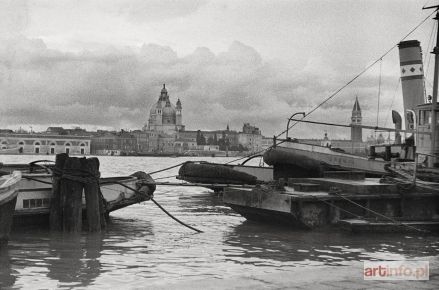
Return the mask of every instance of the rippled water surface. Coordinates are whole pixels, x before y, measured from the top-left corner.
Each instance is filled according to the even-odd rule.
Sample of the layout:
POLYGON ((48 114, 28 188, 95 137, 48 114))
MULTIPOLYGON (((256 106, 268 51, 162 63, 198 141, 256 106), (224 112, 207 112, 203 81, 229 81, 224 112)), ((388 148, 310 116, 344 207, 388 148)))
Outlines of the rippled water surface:
MULTIPOLYGON (((436 237, 421 238, 414 235, 354 235, 346 232, 324 231, 293 231, 286 228, 249 222, 222 204, 221 198, 209 190, 204 188, 159 186, 155 193, 155 199, 170 212, 187 223, 204 231, 204 233, 196 233, 178 224, 167 216, 151 202, 137 204, 112 213, 111 222, 105 232, 100 234, 83 233, 77 236, 52 233, 45 229, 23 228, 14 230, 8 245, 0 250, 0 286, 22 288, 140 288, 205 278, 212 279, 213 283, 218 279, 246 273, 257 275, 291 270, 298 267, 314 267, 324 265, 343 266, 359 260, 414 258, 439 254, 439 244, 436 237)), ((185 158, 121 157, 100 157, 102 176, 127 175, 139 170, 150 172, 189 160, 185 158)), ((37 156, 2 156, 0 160, 5 163, 21 163, 41 159, 37 156)), ((179 169, 174 169, 156 174, 155 178, 175 176, 179 169)), ((209 161, 224 162, 232 158, 204 158, 209 161)), ((163 180, 176 181, 175 177, 163 180)))

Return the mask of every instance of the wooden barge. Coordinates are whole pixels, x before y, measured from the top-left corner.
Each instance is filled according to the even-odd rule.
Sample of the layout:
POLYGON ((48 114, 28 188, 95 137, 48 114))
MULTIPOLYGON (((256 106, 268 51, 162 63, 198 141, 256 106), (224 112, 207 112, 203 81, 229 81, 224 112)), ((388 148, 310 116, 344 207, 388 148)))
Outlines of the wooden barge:
POLYGON ((374 226, 378 229, 379 223, 387 226, 391 224, 396 227, 411 228, 417 230, 421 223, 427 222, 433 225, 439 221, 439 197, 437 183, 426 186, 421 190, 408 184, 401 184, 389 182, 376 178, 364 178, 364 172, 331 172, 323 178, 296 178, 282 179, 276 184, 258 186, 253 189, 237 188, 226 188, 223 197, 224 203, 249 220, 270 222, 285 224, 292 228, 303 229, 313 229, 325 226, 343 225, 348 228, 359 230, 373 227, 369 224, 354 224, 345 220, 371 220, 375 222, 374 226), (416 226, 405 226, 404 223, 410 223, 419 222, 416 226))

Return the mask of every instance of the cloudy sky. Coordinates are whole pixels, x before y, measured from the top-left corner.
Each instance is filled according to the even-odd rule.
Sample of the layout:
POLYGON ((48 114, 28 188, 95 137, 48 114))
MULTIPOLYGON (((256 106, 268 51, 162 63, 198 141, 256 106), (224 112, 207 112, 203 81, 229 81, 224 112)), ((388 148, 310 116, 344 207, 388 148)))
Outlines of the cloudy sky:
MULTIPOLYGON (((264 135, 271 136, 283 130, 287 119, 294 112, 303 111, 308 112, 398 42, 407 33, 432 12, 420 10, 424 4, 433 5, 434 0, 313 0, 309 1, 253 0, 75 0, 0 0, 0 128, 25 128, 44 129, 49 126, 121 129, 139 129, 146 123, 151 105, 157 100, 162 84, 166 83, 172 102, 180 98, 183 105, 183 118, 187 129, 221 129, 229 123, 232 129, 239 129, 245 121, 261 127, 264 135)), ((376 125, 380 68, 379 63, 326 105, 312 114, 309 119, 348 123, 356 94, 363 110, 364 124, 376 125)), ((381 61, 381 87, 379 125, 391 126, 390 107, 402 111, 397 49, 381 61)), ((428 21, 408 39, 419 39, 424 47, 427 70, 429 57, 427 47, 433 27, 432 21, 428 21)), ((325 127, 308 128, 302 125, 295 128, 295 134, 303 136, 321 136, 324 129, 335 134, 344 134, 325 127)))

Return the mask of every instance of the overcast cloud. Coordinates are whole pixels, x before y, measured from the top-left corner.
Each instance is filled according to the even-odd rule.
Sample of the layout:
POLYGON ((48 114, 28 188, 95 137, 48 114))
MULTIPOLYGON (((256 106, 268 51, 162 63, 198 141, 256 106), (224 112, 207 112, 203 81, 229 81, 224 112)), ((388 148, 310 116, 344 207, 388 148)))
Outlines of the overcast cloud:
MULTIPOLYGON (((294 112, 309 111, 393 45, 407 32, 429 14, 416 1, 171 1, 57 1, 0 1, 0 128, 34 127, 44 129, 48 126, 70 126, 77 125, 91 129, 101 128, 116 129, 139 129, 146 123, 151 105, 157 100, 162 84, 166 83, 172 102, 180 98, 182 102, 184 123, 188 129, 222 129, 229 123, 232 129, 239 129, 245 121, 261 127, 264 135, 270 136, 283 130, 287 119, 294 112)), ((348 123, 356 94, 358 95, 366 124, 376 125, 379 68, 379 64, 317 112, 309 119, 348 123)), ((397 91, 399 72, 397 51, 393 51, 382 63, 382 74, 380 125, 390 125, 389 112, 390 105, 401 111, 400 87, 397 91)), ((422 27, 412 38, 419 38, 426 47, 431 27, 430 23, 422 27)), ((311 132, 300 125, 295 134, 321 137, 324 127, 311 132)))

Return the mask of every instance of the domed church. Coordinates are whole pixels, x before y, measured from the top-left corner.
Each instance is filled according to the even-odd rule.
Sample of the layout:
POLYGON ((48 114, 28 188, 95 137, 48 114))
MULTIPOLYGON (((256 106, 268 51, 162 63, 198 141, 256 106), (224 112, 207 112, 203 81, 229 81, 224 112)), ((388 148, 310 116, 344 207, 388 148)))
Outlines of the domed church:
POLYGON ((174 134, 179 131, 184 131, 184 125, 182 125, 182 106, 179 98, 175 106, 171 103, 165 84, 164 83, 158 100, 152 107, 150 111, 150 115, 148 120, 148 124, 147 129, 153 131, 168 134, 174 134))

